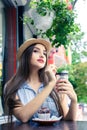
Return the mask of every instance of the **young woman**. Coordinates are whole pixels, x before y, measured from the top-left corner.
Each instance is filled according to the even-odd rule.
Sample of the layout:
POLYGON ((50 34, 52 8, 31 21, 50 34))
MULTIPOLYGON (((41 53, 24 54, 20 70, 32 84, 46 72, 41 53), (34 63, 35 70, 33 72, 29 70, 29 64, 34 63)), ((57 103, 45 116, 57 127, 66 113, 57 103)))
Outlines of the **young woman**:
POLYGON ((47 107, 50 109, 51 113, 51 115, 59 116, 62 115, 64 120, 76 120, 77 102, 77 97, 72 85, 71 84, 68 80, 64 79, 57 80, 55 75, 53 67, 47 65, 47 57, 50 50, 51 44, 47 41, 43 39, 37 38, 39 39, 30 39, 24 42, 20 47, 17 54, 17 59, 19 62, 18 68, 16 74, 6 83, 5 88, 5 93, 4 91, 5 97, 5 112, 10 115, 14 115, 16 118, 22 122, 27 122, 31 120, 32 118, 37 117, 37 113, 40 108, 43 107, 47 107), (70 99, 70 103, 68 103, 67 99, 70 99))

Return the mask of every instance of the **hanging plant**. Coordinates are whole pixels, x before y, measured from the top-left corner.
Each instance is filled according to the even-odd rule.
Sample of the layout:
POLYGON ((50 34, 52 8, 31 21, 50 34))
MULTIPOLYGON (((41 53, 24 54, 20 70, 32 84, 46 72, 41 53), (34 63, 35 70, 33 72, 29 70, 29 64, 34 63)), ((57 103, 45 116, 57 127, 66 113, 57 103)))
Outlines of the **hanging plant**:
POLYGON ((37 34, 35 35, 38 35, 44 38, 48 38, 51 42, 53 46, 58 47, 61 45, 64 45, 65 48, 67 48, 69 44, 73 44, 71 43, 76 42, 81 39, 82 34, 80 30, 80 26, 79 25, 75 23, 76 13, 71 9, 73 8, 70 2, 70 0, 69 1, 69 3, 66 2, 66 0, 41 0, 35 1, 37 0, 32 0, 30 4, 30 6, 31 8, 36 10, 38 14, 42 16, 43 17, 47 15, 48 15, 48 11, 49 13, 49 17, 52 12, 54 15, 54 17, 53 17, 51 25, 47 30, 43 31, 43 29, 41 29, 36 26, 35 25, 35 19, 34 19, 30 17, 31 22, 32 26, 33 24, 35 29, 36 28, 37 32, 36 30, 37 34))

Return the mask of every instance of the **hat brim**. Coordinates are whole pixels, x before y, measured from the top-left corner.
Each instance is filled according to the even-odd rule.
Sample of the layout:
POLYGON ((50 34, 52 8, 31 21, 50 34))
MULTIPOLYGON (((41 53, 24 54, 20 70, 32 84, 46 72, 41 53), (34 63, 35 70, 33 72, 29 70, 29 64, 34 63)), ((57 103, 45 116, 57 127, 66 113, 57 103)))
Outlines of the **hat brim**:
POLYGON ((44 45, 48 53, 50 51, 51 47, 51 43, 50 42, 40 38, 35 39, 37 38, 32 38, 30 39, 29 39, 22 44, 18 50, 17 55, 17 60, 19 60, 25 50, 30 46, 36 43, 38 43, 44 45))

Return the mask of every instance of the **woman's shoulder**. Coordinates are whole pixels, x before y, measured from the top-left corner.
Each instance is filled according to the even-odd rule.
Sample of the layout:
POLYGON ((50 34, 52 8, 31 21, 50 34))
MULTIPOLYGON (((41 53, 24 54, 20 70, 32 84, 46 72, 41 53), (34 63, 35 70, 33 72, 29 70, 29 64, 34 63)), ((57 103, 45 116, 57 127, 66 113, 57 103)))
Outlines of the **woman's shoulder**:
POLYGON ((23 83, 22 84, 19 88, 18 90, 25 89, 30 87, 28 83, 26 81, 23 83))

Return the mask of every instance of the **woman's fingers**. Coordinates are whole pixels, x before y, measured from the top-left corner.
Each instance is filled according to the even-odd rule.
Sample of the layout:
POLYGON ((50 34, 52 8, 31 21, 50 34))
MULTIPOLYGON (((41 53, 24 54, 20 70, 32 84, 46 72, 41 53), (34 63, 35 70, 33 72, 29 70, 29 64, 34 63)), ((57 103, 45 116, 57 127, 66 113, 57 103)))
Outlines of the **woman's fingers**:
POLYGON ((72 100, 77 100, 77 98, 76 94, 72 85, 69 81, 65 79, 60 79, 62 80, 57 81, 55 88, 58 93, 63 94, 67 94, 71 99, 72 100))
POLYGON ((49 81, 50 81, 54 80, 56 84, 56 79, 54 71, 54 68, 53 67, 49 65, 49 67, 48 65, 45 71, 45 72, 47 75, 49 79, 49 81))

